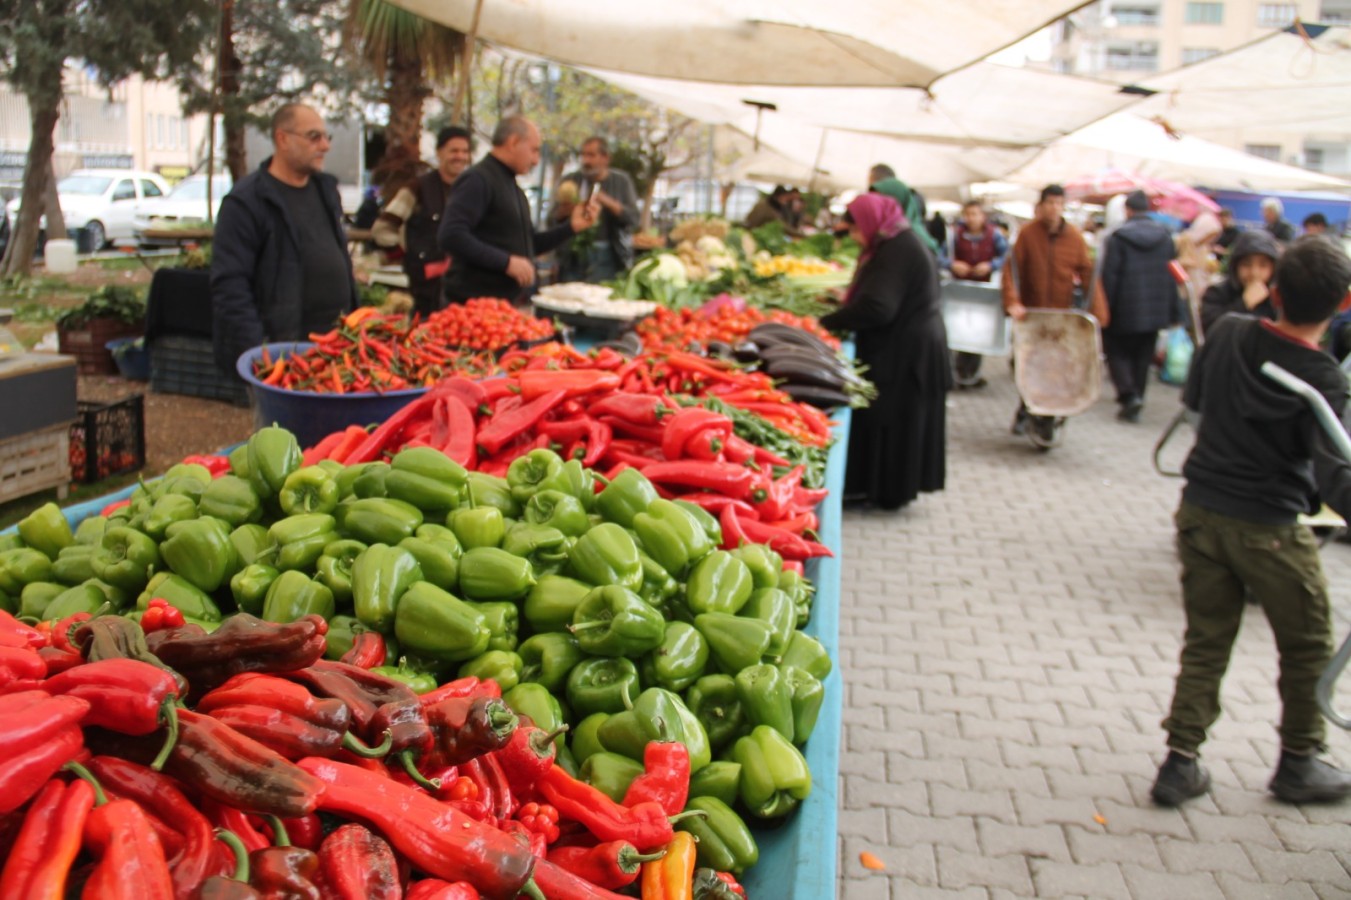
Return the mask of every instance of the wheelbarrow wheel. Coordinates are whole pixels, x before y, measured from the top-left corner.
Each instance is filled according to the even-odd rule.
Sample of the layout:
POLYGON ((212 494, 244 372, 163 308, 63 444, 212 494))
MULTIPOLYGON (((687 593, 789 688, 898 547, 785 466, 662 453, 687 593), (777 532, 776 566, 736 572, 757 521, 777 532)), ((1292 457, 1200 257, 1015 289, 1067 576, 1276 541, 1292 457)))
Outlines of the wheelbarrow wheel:
POLYGON ((1048 451, 1059 443, 1061 431, 1065 421, 1064 417, 1040 416, 1029 416, 1027 434, 1032 443, 1043 452, 1048 451))

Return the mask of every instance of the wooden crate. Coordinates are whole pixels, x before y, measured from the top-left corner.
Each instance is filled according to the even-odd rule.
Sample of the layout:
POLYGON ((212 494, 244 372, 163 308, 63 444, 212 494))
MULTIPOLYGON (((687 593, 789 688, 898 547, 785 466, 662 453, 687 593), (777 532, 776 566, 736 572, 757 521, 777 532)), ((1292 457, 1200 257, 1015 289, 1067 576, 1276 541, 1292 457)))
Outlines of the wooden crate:
POLYGON ((117 338, 142 336, 145 331, 144 322, 128 323, 112 318, 91 319, 79 327, 70 330, 58 328, 58 342, 60 354, 76 357, 79 374, 114 375, 118 373, 117 364, 105 344, 117 338))
POLYGON ((58 496, 63 500, 68 492, 70 480, 69 443, 69 423, 64 423, 56 427, 43 429, 0 441, 0 502, 5 502, 54 487, 58 489, 58 496))

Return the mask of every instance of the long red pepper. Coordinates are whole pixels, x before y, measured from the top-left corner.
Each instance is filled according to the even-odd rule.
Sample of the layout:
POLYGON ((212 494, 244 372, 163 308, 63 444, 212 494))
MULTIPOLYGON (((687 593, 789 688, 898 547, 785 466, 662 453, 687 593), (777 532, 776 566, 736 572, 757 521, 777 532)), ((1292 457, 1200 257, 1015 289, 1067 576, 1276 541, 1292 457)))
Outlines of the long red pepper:
POLYGON ((124 734, 143 735, 157 731, 173 714, 172 702, 179 694, 177 682, 167 671, 137 660, 121 658, 112 658, 84 664, 48 679, 42 687, 51 694, 74 697, 87 701, 91 706, 82 721, 82 725, 104 727, 124 734))
POLYGON ((0 697, 0 772, 0 813, 7 813, 23 805, 45 782, 78 753, 83 745, 83 735, 78 724, 91 708, 88 702, 75 697, 53 697, 41 691, 26 691, 0 697))
POLYGON ((0 646, 0 689, 13 689, 13 685, 42 680, 47 674, 47 664, 37 649, 25 647, 12 647, 0 646))
POLYGON ((688 747, 677 741, 649 741, 644 749, 644 773, 631 782, 623 798, 622 805, 631 807, 644 802, 654 802, 659 804, 667 816, 674 816, 684 810, 688 797, 690 781, 690 761, 688 747))
POLYGON ((36 629, 22 622, 6 611, 0 610, 0 647, 14 647, 36 649, 49 644, 49 637, 36 629))
MULTIPOLYGON (((535 888, 530 879, 535 860, 526 848, 496 828, 479 823, 422 792, 363 769, 318 758, 306 758, 298 765, 325 784, 319 803, 325 811, 360 817, 378 829, 416 868, 446 880, 467 880, 490 900, 513 900, 518 893, 535 888)), ((540 897, 537 890, 531 896, 540 897)))
POLYGON ((39 786, 37 797, 25 817, 23 825, 0 874, 0 896, 25 900, 62 900, 70 869, 80 849, 83 827, 95 799, 92 785, 79 779, 68 785, 54 778, 39 786))
POLYGON ((439 879, 423 879, 411 885, 403 900, 479 900, 481 894, 466 882, 457 882, 453 883, 439 879))
MULTIPOLYGON (((96 800, 95 808, 87 815, 83 831, 85 849, 99 859, 85 886, 81 897, 100 900, 169 900, 174 897, 174 888, 164 851, 147 815, 136 802, 125 798, 109 801, 96 781, 92 785, 96 800)), ((68 765, 82 780, 94 778, 83 766, 72 763, 68 765)))
POLYGON ((541 395, 520 407, 505 413, 499 409, 478 432, 475 440, 487 453, 494 454, 516 438, 531 428, 551 409, 564 399, 566 392, 561 390, 554 390, 541 395))
POLYGON ((397 859, 388 843, 364 826, 357 824, 346 824, 333 831, 323 842, 319 849, 320 870, 326 896, 335 900, 399 900, 401 893, 397 859))
POLYGON ((535 868, 536 881, 549 900, 624 900, 623 896, 594 884, 572 873, 547 859, 539 860, 535 868))
POLYGON ((749 469, 735 464, 697 461, 674 461, 655 463, 644 468, 643 472, 652 482, 718 492, 743 500, 751 490, 755 474, 749 469))
POLYGON ((628 840, 645 852, 664 846, 674 834, 671 822, 659 804, 650 802, 638 804, 631 808, 624 807, 594 787, 571 777, 559 765, 555 765, 538 780, 538 790, 559 812, 562 818, 576 820, 601 841, 628 840))
POLYGON ((554 864, 598 887, 611 890, 619 890, 635 882, 640 874, 642 863, 661 858, 666 854, 664 850, 648 854, 640 854, 634 846, 626 840, 604 842, 593 847, 568 846, 555 848, 549 851, 547 858, 549 862, 554 864))
POLYGON ((749 541, 756 543, 762 543, 767 545, 786 559, 802 560, 818 556, 834 556, 833 552, 826 546, 806 539, 790 531, 757 521, 739 519, 738 524, 749 541))

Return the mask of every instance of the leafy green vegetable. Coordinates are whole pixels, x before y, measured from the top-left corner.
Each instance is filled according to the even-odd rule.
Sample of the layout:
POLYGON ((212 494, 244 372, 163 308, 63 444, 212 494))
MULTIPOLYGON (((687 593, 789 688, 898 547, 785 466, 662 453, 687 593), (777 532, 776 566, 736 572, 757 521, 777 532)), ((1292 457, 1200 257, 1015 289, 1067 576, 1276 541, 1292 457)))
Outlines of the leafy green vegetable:
POLYGON ((95 319, 112 318, 131 324, 143 322, 146 312, 146 301, 138 289, 122 285, 105 285, 92 292, 84 303, 62 313, 56 321, 59 328, 66 329, 78 328, 95 319))

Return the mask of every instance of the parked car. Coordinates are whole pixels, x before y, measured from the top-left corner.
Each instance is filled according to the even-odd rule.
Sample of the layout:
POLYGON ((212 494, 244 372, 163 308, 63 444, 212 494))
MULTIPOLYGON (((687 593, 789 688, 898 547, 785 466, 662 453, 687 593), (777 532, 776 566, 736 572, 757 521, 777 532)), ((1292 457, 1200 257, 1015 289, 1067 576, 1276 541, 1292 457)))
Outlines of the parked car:
MULTIPOLYGON (((155 173, 121 169, 78 169, 57 183, 58 195, 67 230, 85 229, 90 249, 98 251, 111 242, 133 240, 133 215, 137 202, 169 194, 168 184, 155 173)), ((8 205, 11 220, 18 214, 20 201, 16 199, 8 205)))
POLYGON ((167 196, 149 199, 136 204, 133 216, 133 233, 137 242, 143 244, 153 244, 157 242, 145 239, 144 230, 180 223, 204 223, 210 218, 213 222, 219 211, 222 199, 230 191, 232 182, 229 174, 216 174, 212 180, 211 217, 207 213, 207 177, 204 173, 189 176, 178 182, 167 196))

